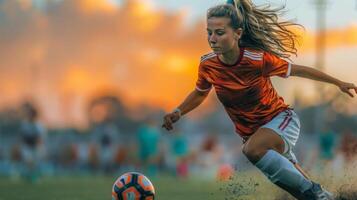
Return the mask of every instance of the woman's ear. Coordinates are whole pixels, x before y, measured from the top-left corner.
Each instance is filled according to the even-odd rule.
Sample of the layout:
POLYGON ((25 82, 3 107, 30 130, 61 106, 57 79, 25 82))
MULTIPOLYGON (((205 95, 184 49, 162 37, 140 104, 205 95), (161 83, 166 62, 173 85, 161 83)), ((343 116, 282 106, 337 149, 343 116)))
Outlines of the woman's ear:
POLYGON ((239 29, 235 30, 235 33, 236 39, 240 39, 243 33, 243 32, 242 28, 237 28, 239 29))

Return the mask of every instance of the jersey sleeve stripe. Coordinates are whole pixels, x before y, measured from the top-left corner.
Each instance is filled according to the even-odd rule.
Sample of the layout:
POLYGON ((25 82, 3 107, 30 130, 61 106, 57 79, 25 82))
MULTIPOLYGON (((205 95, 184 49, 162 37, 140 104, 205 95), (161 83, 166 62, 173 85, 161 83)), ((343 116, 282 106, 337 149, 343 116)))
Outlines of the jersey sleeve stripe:
POLYGON ((245 53, 253 56, 263 56, 263 53, 252 52, 247 50, 243 53, 245 53))
POLYGON ((215 57, 217 55, 213 52, 208 54, 207 54, 203 56, 202 56, 200 61, 202 62, 208 59, 215 57))
POLYGON ((255 57, 247 55, 244 55, 244 57, 246 57, 252 60, 260 61, 264 59, 262 57, 258 58, 260 57, 255 57))
POLYGON ((216 54, 213 52, 206 54, 201 57, 203 58, 214 55, 216 54))
POLYGON ((247 51, 244 52, 244 57, 246 57, 250 59, 258 61, 263 60, 263 54, 261 53, 254 53, 247 51))
POLYGON ((202 89, 197 86, 196 85, 196 90, 197 90, 201 92, 205 92, 209 91, 212 87, 211 85, 210 87, 206 89, 202 89))
POLYGON ((244 51, 244 55, 248 55, 248 56, 260 58, 264 56, 263 55, 249 54, 251 53, 245 52, 244 51))

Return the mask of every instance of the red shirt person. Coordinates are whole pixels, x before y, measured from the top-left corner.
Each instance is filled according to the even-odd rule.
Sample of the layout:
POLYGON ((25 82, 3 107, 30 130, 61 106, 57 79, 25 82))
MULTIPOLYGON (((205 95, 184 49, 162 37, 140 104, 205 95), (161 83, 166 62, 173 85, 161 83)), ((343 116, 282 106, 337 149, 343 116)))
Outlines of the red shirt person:
POLYGON ((203 92, 209 91, 213 86, 220 101, 224 107, 235 126, 237 133, 246 138, 254 133, 260 127, 273 119, 278 114, 289 107, 285 104, 283 98, 279 96, 274 88, 270 79, 271 76, 278 76, 286 78, 290 75, 291 67, 291 63, 279 58, 273 54, 248 48, 241 48, 238 60, 232 65, 224 64, 214 52, 206 55, 202 56, 199 68, 198 79, 196 85, 197 90, 203 92))
POLYGON ((294 39, 296 35, 287 28, 297 24, 278 20, 277 10, 266 7, 257 7, 249 0, 228 0, 234 5, 219 5, 209 9, 207 13, 207 30, 208 42, 213 52, 202 57, 196 87, 174 111, 165 115, 163 125, 168 130, 173 130, 173 124, 184 115, 199 106, 206 98, 211 88, 214 87, 218 97, 232 120, 238 133, 246 140, 242 149, 244 154, 252 164, 256 166, 272 182, 298 199, 309 200, 330 200, 334 197, 318 184, 310 180, 298 165, 293 150, 300 133, 300 123, 297 114, 287 106, 274 89, 270 80, 270 76, 279 76, 283 77, 296 76, 307 78, 336 85, 342 91, 353 97, 353 93, 357 93, 357 87, 352 83, 344 82, 317 70, 313 68, 289 63, 280 58, 289 58, 290 54, 297 54, 294 39))

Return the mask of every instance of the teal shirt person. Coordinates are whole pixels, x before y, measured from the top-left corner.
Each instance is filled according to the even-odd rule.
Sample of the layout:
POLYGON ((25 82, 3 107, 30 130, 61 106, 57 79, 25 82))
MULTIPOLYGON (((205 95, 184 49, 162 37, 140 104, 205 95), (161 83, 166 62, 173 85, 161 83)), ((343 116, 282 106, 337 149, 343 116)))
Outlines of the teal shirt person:
POLYGON ((175 156, 180 157, 186 156, 188 153, 188 143, 186 137, 185 138, 183 134, 175 134, 177 135, 173 136, 173 139, 171 143, 171 151, 175 156))
POLYGON ((334 133, 331 131, 325 131, 327 132, 323 132, 320 136, 320 158, 325 160, 329 160, 333 159, 334 154, 333 150, 334 151, 336 137, 334 133))
POLYGON ((159 142, 160 132, 158 128, 154 126, 146 125, 144 125, 139 128, 138 133, 139 154, 139 156, 142 161, 146 161, 152 157, 156 156, 158 155, 159 147, 159 142))

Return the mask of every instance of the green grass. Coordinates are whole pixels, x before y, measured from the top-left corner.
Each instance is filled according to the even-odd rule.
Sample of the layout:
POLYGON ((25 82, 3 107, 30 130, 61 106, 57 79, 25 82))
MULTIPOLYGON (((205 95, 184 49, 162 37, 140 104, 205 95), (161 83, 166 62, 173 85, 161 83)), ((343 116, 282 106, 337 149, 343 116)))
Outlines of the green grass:
MULTIPOLYGON (((213 181, 205 181, 192 178, 187 180, 182 180, 167 176, 163 176, 151 179, 156 189, 156 200, 290 200, 293 198, 282 197, 283 192, 272 184, 264 177, 260 173, 252 172, 244 172, 237 175, 231 180, 225 182, 213 181)), ((111 200, 111 188, 116 177, 100 176, 61 176, 59 177, 45 177, 36 183, 31 183, 22 179, 18 179, 0 178, 0 200, 107 200, 111 200)), ((351 198, 337 198, 340 199, 356 199, 357 192, 350 193, 355 190, 354 180, 357 180, 356 176, 350 176, 348 181, 345 176, 338 179, 334 179, 335 181, 319 179, 333 192, 354 196, 351 198), (341 187, 347 192, 337 192, 342 185, 348 185, 341 187)))
MULTIPOLYGON (((116 178, 103 176, 65 176, 60 177, 49 177, 43 178, 36 183, 31 183, 21 179, 13 180, 6 178, 0 178, 0 200, 82 200, 86 200, 111 199, 111 187, 116 178)), ((156 200, 201 200, 234 199, 255 199, 255 196, 262 193, 257 183, 248 178, 238 184, 236 179, 227 182, 198 180, 193 178, 186 180, 178 179, 168 176, 162 176, 159 178, 151 178, 156 190, 156 200), (255 189, 257 186, 258 190, 255 189)))

